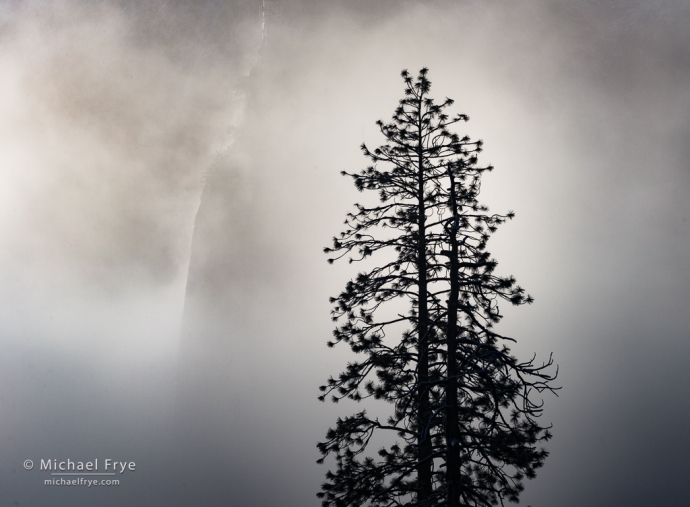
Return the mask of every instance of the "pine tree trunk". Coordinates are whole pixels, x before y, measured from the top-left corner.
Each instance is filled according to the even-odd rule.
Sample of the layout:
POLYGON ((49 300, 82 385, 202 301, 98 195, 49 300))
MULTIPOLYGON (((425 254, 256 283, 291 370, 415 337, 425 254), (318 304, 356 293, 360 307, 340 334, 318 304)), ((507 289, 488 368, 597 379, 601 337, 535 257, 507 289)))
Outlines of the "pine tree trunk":
POLYGON ((418 287, 418 349, 419 361, 418 365, 419 399, 418 473, 419 489, 419 503, 423 502, 432 495, 432 478, 431 457, 432 449, 429 431, 430 427, 430 412, 428 388, 428 344, 429 332, 427 294, 426 228, 425 218, 424 187, 424 176, 422 125, 422 101, 420 96, 419 104, 418 145, 418 247, 417 258, 419 282, 418 287))
POLYGON ((446 404, 447 408, 445 429, 447 450, 446 465, 446 473, 448 501, 447 506, 452 507, 459 507, 459 483, 460 475, 459 442, 458 391, 458 380, 456 347, 457 331, 457 307, 459 291, 459 248, 457 234, 459 220, 455 193, 454 178, 449 170, 451 189, 451 206, 453 213, 453 219, 450 231, 450 292, 448 302, 448 326, 446 334, 447 342, 447 369, 446 404))

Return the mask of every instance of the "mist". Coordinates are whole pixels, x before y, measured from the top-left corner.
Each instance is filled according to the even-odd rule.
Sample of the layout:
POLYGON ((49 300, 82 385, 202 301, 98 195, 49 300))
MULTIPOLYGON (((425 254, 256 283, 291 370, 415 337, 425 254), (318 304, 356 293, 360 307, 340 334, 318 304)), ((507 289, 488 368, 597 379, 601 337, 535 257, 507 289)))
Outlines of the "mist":
POLYGON ((544 421, 554 424, 549 459, 521 497, 524 505, 679 505, 687 497, 688 395, 690 269, 688 134, 690 69, 689 8, 682 2, 546 1, 428 2, 284 1, 280 13, 270 17, 262 47, 259 2, 7 2, 0 4, 0 296, 0 503, 11 505, 312 505, 327 467, 316 465, 316 445, 337 416, 354 412, 354 404, 319 404, 317 387, 353 358, 345 348, 327 349, 331 326, 328 301, 357 271, 347 264, 328 266, 322 252, 354 203, 364 198, 338 173, 366 166, 358 146, 381 144, 374 121, 389 119, 404 89, 399 71, 429 67, 433 97, 456 99, 455 111, 471 116, 464 132, 486 143, 480 160, 497 168, 483 179, 482 198, 494 212, 517 211, 488 244, 502 274, 513 274, 536 300, 530 307, 505 308, 501 330, 519 339, 513 350, 521 358, 553 355, 560 368, 558 397, 546 397, 544 421), (116 487, 44 487, 41 459, 136 461, 137 468, 116 487), (30 472, 22 466, 27 458, 37 463, 30 472))

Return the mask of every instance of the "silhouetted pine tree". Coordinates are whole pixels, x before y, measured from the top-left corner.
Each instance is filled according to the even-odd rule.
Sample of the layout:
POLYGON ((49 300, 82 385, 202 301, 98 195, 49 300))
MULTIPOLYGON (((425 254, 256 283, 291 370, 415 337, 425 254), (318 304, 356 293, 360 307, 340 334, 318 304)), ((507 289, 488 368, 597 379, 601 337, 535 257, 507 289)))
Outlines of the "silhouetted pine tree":
POLYGON ((415 80, 404 70, 405 94, 389 123, 377 122, 387 142, 372 152, 363 144, 362 151, 374 164, 357 174, 342 173, 352 178, 357 189, 377 191, 380 203, 372 207, 356 204, 356 211, 347 215, 346 228, 325 251, 334 255, 330 262, 348 255, 351 262, 364 261, 375 254, 381 264, 357 275, 339 296, 331 299, 333 320, 338 322, 330 347, 343 341, 364 359, 350 363, 345 371, 322 387, 321 401, 329 394, 333 400, 375 398, 392 404, 392 415, 384 422, 364 411, 339 420, 318 446, 322 456, 335 455, 337 469, 328 473, 319 495, 324 506, 488 506, 518 500, 524 477, 533 478, 548 454, 537 445, 551 437, 548 429, 537 422, 543 403, 534 400, 534 392, 552 391, 551 359, 542 365, 512 357, 505 343, 513 340, 493 330, 501 318, 498 302, 503 299, 515 305, 533 302, 513 278, 493 274, 497 264, 486 250, 487 241, 498 225, 514 215, 491 215, 477 200, 482 172, 493 169, 476 165, 482 143, 450 132, 450 126, 468 119, 465 115, 448 116, 444 111, 453 101, 436 104, 429 96, 427 69, 422 69, 415 80), (375 454, 367 446, 374 437, 387 431, 392 435, 375 454))

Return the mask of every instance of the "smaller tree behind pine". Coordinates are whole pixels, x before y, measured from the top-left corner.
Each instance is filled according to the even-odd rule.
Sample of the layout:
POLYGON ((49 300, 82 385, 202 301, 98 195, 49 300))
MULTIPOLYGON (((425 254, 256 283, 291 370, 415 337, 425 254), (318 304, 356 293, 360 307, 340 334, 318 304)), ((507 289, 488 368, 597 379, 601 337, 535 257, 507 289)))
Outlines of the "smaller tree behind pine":
POLYGON ((372 152, 364 144, 361 149, 373 164, 359 173, 342 173, 352 178, 357 189, 377 192, 379 203, 373 206, 358 204, 345 220, 345 230, 333 239, 329 262, 348 256, 350 262, 378 259, 378 265, 360 273, 333 299, 332 318, 337 324, 330 347, 344 341, 360 358, 320 388, 324 398, 360 400, 370 398, 391 404, 391 414, 385 422, 362 411, 338 420, 318 446, 323 458, 334 455, 337 469, 328 472, 319 495, 324 507, 401 506, 488 506, 518 501, 524 478, 533 478, 549 453, 538 445, 550 438, 549 428, 538 423, 543 404, 534 395, 557 389, 551 385, 557 374, 548 373, 553 362, 520 361, 511 355, 506 343, 514 340, 495 331, 500 318, 499 301, 520 305, 533 301, 512 277, 495 275, 497 263, 486 250, 488 238, 511 214, 491 214, 478 200, 483 172, 493 169, 477 165, 482 143, 450 132, 453 125, 469 120, 464 114, 450 116, 444 111, 454 103, 449 98, 437 105, 431 97, 426 68, 414 79, 404 70, 405 94, 389 123, 376 122, 387 142, 372 152), (373 450, 368 445, 378 433, 391 433, 394 442, 373 450), (400 313, 401 301, 407 309, 400 313))

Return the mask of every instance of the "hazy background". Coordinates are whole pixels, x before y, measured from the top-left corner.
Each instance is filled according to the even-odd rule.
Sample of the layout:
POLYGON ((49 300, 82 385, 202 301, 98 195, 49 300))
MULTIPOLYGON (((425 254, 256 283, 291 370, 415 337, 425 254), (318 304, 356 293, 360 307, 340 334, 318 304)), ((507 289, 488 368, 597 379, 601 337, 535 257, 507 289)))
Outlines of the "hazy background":
POLYGON ((688 303, 690 299, 689 228, 690 8, 682 1, 376 2, 284 1, 260 56, 259 1, 144 2, 0 2, 0 503, 10 505, 319 505, 315 495, 323 475, 315 445, 338 414, 349 414, 354 406, 319 404, 317 387, 347 364, 348 351, 325 348, 331 329, 328 300, 355 273, 346 266, 328 267, 321 252, 359 195, 339 173, 366 165, 357 145, 381 143, 373 121, 389 118, 404 89, 398 72, 429 66, 435 97, 450 96, 471 119, 465 131, 486 141, 483 160, 497 167, 484 181, 483 198, 494 210, 518 213, 489 243, 503 274, 511 273, 537 299, 530 308, 505 309, 504 330, 520 339, 514 350, 522 357, 553 352, 560 369, 561 396, 548 398, 544 420, 555 424, 550 459, 523 495, 523 503, 538 506, 683 506, 688 496, 690 392, 686 365, 690 359, 688 303), (96 489, 43 487, 44 472, 23 470, 24 459, 94 459, 136 460, 138 469, 118 487, 96 489))

